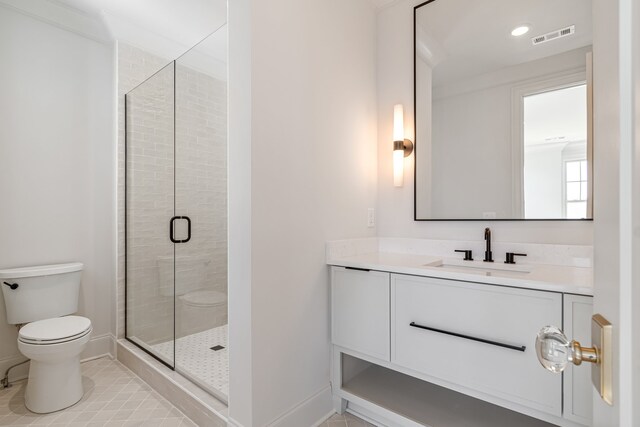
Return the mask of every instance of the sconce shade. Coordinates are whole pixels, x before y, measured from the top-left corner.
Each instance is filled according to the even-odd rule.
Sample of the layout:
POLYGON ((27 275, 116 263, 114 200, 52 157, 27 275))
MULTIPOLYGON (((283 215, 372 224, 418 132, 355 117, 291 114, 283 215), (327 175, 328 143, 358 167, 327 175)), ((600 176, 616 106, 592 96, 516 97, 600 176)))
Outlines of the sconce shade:
POLYGON ((403 178, 404 172, 403 168, 404 160, 404 150, 393 150, 393 164, 394 186, 397 187, 403 187, 403 178))
POLYGON ((403 104, 398 104, 394 106, 394 120, 393 135, 394 141, 404 141, 404 131, 403 108, 403 104))
POLYGON ((394 119, 393 136, 394 140, 393 153, 393 164, 394 186, 399 187, 403 186, 404 166, 404 157, 408 157, 413 152, 413 143, 409 140, 404 138, 404 131, 403 108, 403 104, 398 104, 394 106, 394 119))

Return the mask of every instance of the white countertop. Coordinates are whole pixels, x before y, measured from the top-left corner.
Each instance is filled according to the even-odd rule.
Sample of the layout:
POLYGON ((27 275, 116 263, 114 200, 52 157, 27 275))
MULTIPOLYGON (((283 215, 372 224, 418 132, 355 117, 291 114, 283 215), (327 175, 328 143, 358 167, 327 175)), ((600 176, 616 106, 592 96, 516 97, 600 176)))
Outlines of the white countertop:
MULTIPOLYGON (((327 257, 327 265, 357 268, 395 273, 457 280, 532 289, 592 296, 593 292, 592 268, 555 265, 518 263, 513 268, 525 269, 530 271, 505 271, 492 269, 492 264, 475 261, 464 264, 457 259, 451 259, 434 256, 409 254, 378 252, 373 252, 349 256, 327 257), (458 265, 437 266, 441 261, 458 265), (473 266, 478 268, 469 268, 463 265, 473 266)), ((505 268, 497 261, 494 268, 505 268)))

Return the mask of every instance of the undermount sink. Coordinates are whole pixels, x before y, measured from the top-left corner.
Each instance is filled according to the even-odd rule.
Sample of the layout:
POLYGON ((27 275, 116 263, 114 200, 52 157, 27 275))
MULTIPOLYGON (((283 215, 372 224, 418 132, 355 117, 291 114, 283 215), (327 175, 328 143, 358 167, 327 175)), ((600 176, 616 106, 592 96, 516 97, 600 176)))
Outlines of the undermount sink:
POLYGON ((527 265, 509 264, 497 261, 492 263, 489 263, 481 261, 467 261, 455 259, 443 259, 435 262, 424 264, 427 267, 449 268, 457 270, 462 269, 479 272, 491 273, 492 272, 504 272, 526 274, 531 273, 531 266, 527 265))

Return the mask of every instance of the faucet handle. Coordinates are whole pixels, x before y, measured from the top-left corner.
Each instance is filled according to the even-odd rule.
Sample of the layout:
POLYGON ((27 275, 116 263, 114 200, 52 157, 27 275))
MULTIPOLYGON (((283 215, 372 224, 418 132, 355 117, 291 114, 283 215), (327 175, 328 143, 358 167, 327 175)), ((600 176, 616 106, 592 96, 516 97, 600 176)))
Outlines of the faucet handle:
POLYGON ((509 252, 506 253, 506 258, 505 263, 508 264, 516 264, 515 260, 514 259, 515 256, 527 256, 527 254, 524 254, 509 252))
POLYGON ((464 253, 465 257, 464 258, 465 261, 473 261, 472 254, 472 250, 455 250, 455 252, 457 252, 464 253))

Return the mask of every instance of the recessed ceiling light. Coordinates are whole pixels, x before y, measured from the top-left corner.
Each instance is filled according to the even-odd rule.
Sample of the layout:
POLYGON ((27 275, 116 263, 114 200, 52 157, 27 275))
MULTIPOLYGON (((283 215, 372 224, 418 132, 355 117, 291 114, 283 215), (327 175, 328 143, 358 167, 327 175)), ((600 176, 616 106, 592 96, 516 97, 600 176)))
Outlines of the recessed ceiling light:
POLYGON ((530 28, 530 27, 525 25, 523 26, 519 26, 513 29, 511 33, 512 35, 513 36, 517 36, 515 37, 521 36, 529 32, 530 28))

